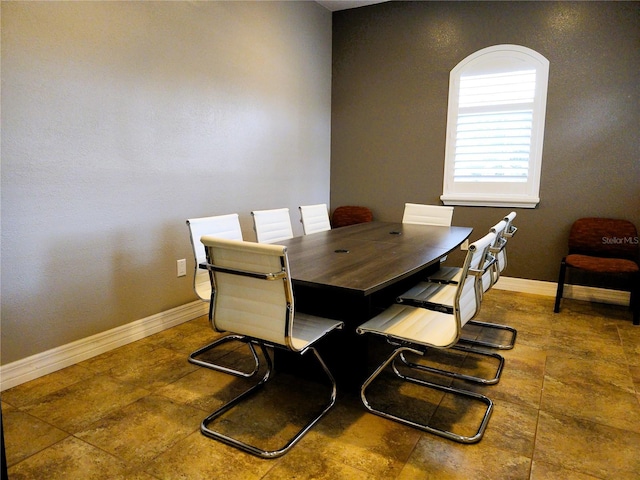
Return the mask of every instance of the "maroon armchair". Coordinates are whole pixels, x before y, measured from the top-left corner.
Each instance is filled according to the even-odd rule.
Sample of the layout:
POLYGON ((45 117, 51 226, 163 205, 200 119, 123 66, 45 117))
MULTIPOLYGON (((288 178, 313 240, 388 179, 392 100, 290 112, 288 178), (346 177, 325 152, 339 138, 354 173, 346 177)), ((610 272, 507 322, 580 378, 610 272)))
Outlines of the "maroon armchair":
POLYGON ((350 225, 369 222, 373 221, 373 216, 371 211, 369 208, 361 206, 340 206, 335 209, 332 215, 331 222, 332 228, 337 228, 350 225))
POLYGON ((575 221, 571 228, 569 238, 569 252, 561 262, 554 312, 559 313, 567 267, 603 275, 618 276, 628 279, 628 285, 631 293, 630 306, 633 312, 633 325, 640 325, 640 275, 639 256, 640 248, 637 230, 633 223, 626 220, 603 218, 582 218, 575 221))

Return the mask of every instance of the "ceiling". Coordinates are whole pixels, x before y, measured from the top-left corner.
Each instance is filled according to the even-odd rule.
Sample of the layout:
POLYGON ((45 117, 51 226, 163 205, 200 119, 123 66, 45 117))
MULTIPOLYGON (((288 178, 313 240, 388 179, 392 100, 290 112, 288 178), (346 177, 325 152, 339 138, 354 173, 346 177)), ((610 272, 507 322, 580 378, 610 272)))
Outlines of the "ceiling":
POLYGON ((316 0, 316 2, 332 12, 335 11, 348 9, 360 7, 384 2, 388 0, 316 0))

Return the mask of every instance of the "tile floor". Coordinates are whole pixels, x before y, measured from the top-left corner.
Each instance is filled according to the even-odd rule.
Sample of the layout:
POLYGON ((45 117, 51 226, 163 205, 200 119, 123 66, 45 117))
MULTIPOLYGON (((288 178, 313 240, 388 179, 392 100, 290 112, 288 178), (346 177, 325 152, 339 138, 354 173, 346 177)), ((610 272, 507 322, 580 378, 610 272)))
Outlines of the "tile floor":
MULTIPOLYGON (((473 445, 460 445, 365 412, 356 393, 340 394, 335 407, 284 457, 264 461, 201 435, 198 429, 201 419, 245 386, 247 382, 187 363, 187 354, 216 337, 203 317, 1 393, 9 479, 252 479, 617 479, 640 479, 640 327, 633 327, 627 308, 565 300, 561 314, 552 314, 553 298, 493 290, 485 296, 479 319, 512 325, 519 330, 515 349, 503 352, 507 363, 498 385, 469 387, 491 397, 496 405, 483 440, 473 445)), ((241 407, 219 426, 266 445, 286 434, 321 394, 316 384, 280 373, 261 395, 241 407), (259 413, 270 417, 261 430, 255 427, 259 413)), ((473 409, 421 389, 419 398, 415 387, 382 378, 371 393, 374 399, 417 416, 434 414, 434 421, 444 422, 455 431, 467 429, 474 416, 473 409)), ((462 358, 465 371, 487 369, 483 362, 462 358)), ((242 352, 225 349, 229 358, 244 359, 242 352)), ((371 365, 384 348, 374 344, 371 365)))

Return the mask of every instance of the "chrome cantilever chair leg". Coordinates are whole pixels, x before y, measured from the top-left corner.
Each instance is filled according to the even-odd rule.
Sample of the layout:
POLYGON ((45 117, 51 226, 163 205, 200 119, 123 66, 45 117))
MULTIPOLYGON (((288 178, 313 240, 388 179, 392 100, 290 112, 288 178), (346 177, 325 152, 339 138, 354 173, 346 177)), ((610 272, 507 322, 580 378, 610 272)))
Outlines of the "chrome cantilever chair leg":
POLYGON ((189 355, 188 361, 193 364, 203 367, 240 377, 245 378, 249 378, 256 374, 260 365, 259 359, 252 342, 247 340, 243 335, 230 334, 220 338, 209 344, 195 351, 189 355), (254 360, 254 367, 252 371, 246 372, 207 361, 197 358, 199 356, 217 347, 222 344, 234 340, 241 341, 247 344, 254 360))
POLYGON ((201 431, 204 435, 245 451, 260 457, 270 459, 280 457, 289 451, 305 434, 310 429, 322 418, 335 403, 337 390, 335 380, 317 351, 314 347, 309 347, 301 354, 305 354, 308 351, 312 351, 331 383, 331 394, 328 403, 323 407, 321 411, 317 414, 283 446, 275 450, 266 450, 213 430, 208 426, 222 415, 251 395, 255 393, 264 386, 271 377, 273 367, 273 363, 269 355, 263 342, 258 342, 267 361, 267 371, 262 379, 255 385, 232 400, 222 406, 202 421, 201 427, 201 431))
MULTIPOLYGON (((398 358, 408 367, 419 370, 442 375, 457 379, 468 381, 485 385, 494 385, 498 383, 504 366, 505 361, 503 357, 497 353, 483 351, 457 344, 450 349, 467 352, 473 354, 496 359, 499 362, 494 375, 492 378, 486 378, 454 372, 416 363, 409 361, 403 353, 398 354, 398 358)), ((394 361, 394 369, 396 368, 394 361)))
POLYGON ((467 444, 476 443, 481 440, 493 410, 493 401, 486 396, 473 392, 448 386, 437 384, 403 374, 396 369, 394 363, 396 358, 401 355, 406 351, 421 355, 424 355, 422 351, 408 347, 400 347, 393 351, 387 360, 380 365, 364 383, 361 388, 361 399, 366 409, 375 414, 424 431, 458 442, 467 444), (403 380, 429 388, 448 393, 461 396, 484 403, 486 406, 485 412, 475 434, 468 436, 462 435, 405 418, 393 414, 376 408, 371 405, 366 396, 366 390, 369 386, 382 372, 382 371, 392 363, 394 373, 403 380))

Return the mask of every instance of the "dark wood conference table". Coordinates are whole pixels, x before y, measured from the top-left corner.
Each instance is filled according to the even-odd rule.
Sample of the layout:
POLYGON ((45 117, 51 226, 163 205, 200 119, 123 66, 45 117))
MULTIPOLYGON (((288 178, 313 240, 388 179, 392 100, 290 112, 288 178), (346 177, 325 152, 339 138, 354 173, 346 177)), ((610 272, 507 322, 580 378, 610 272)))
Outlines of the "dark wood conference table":
POLYGON ((471 229, 464 227, 444 227, 382 222, 369 222, 293 238, 278 243, 288 247, 292 277, 297 284, 305 284, 316 287, 332 287, 350 291, 364 295, 369 295, 420 269, 435 262, 461 244, 471 234, 471 229))
POLYGON ((339 384, 353 386, 365 378, 367 353, 366 340, 355 333, 356 327, 393 303, 396 297, 428 274, 438 269, 440 259, 459 247, 470 235, 473 229, 466 227, 452 227, 417 225, 376 221, 349 226, 298 237, 276 243, 286 245, 295 299, 294 308, 299 311, 345 321, 345 331, 327 337, 318 346, 339 384))

